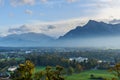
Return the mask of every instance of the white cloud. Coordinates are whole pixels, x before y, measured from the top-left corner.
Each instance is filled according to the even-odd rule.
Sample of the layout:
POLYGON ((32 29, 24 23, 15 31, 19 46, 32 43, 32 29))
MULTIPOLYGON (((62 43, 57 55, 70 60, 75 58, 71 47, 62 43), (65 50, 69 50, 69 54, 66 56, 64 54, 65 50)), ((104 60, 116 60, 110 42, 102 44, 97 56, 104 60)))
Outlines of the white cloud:
POLYGON ((14 17, 14 13, 10 13, 9 15, 10 17, 14 17))
POLYGON ((70 3, 78 1, 79 0, 67 0, 67 2, 71 2, 70 3))
POLYGON ((0 5, 3 6, 4 4, 4 0, 0 0, 0 5))
POLYGON ((94 18, 96 19, 89 17, 82 17, 84 18, 73 19, 60 21, 48 22, 34 21, 29 22, 31 23, 27 23, 23 25, 20 25, 14 26, 10 28, 5 32, 7 33, 1 33, 5 35, 13 34, 17 34, 26 33, 30 32, 41 33, 54 37, 59 38, 57 37, 62 36, 69 31, 77 27, 77 26, 81 26, 85 25, 88 21, 90 19, 100 21, 109 22, 109 20, 105 19, 100 18, 102 19, 98 19, 94 18))
POLYGON ((119 3, 120 5, 120 0, 100 0, 100 3, 107 6, 107 7, 112 8, 120 6, 119 3))
POLYGON ((108 22, 111 24, 119 24, 120 23, 120 19, 114 19, 108 22))
POLYGON ((32 10, 26 9, 25 12, 27 14, 31 14, 29 15, 33 14, 32 10))
POLYGON ((120 19, 120 14, 119 16, 120 12, 120 0, 91 0, 86 3, 80 4, 79 7, 82 8, 80 7, 85 8, 84 12, 86 13, 90 13, 87 15, 90 16, 94 18, 95 18, 99 19, 97 18, 102 19, 111 19, 109 20, 116 18, 116 19, 120 19), (91 12, 92 14, 93 15, 90 14, 91 12))
POLYGON ((100 1, 96 0, 93 0, 93 3, 90 3, 86 5, 83 6, 88 6, 89 4, 89 9, 88 7, 87 11, 91 12, 90 11, 97 14, 92 15, 90 16, 95 18, 97 19, 106 20, 107 20, 107 22, 111 21, 111 20, 115 19, 119 20, 120 18, 120 14, 119 16, 120 12, 120 0, 98 0, 100 1), (96 9, 94 9, 90 10, 90 8, 94 8, 96 5, 96 9))
POLYGON ((91 17, 80 17, 82 18, 73 19, 58 21, 48 22, 44 22, 33 20, 35 21, 30 21, 30 23, 25 23, 27 24, 14 26, 11 28, 10 27, 6 33, 7 34, 17 34, 26 33, 30 32, 41 33, 54 37, 59 38, 57 37, 62 36, 69 31, 77 27, 77 26, 81 26, 85 25, 88 21, 90 19, 100 21, 109 22, 109 20, 104 18, 99 18, 93 17, 95 18, 91 17))
POLYGON ((48 0, 39 0, 44 3, 48 2, 48 0))
POLYGON ((40 13, 39 16, 45 16, 45 14, 44 13, 40 13))
POLYGON ((17 34, 30 32, 41 33, 54 37, 58 37, 64 35, 64 34, 72 29, 76 28, 76 26, 80 25, 84 25, 87 21, 87 19, 72 19, 70 20, 61 21, 51 22, 44 22, 36 21, 32 23, 27 24, 19 26, 14 26, 16 27, 10 28, 8 29, 7 34, 16 34, 17 32, 17 34))
POLYGON ((35 0, 10 0, 10 4, 13 6, 24 5, 34 5, 35 4, 35 0))
POLYGON ((23 25, 18 28, 10 28, 8 29, 8 33, 14 34, 16 33, 20 34, 18 33, 24 33, 30 31, 30 29, 26 26, 28 25, 23 25))
MULTIPOLYGON (((76 27, 76 26, 85 24, 89 19, 96 19, 94 20, 98 19, 107 21, 110 20, 115 19, 113 18, 120 19, 120 0, 89 0, 90 3, 89 4, 86 0, 87 3, 83 3, 83 5, 81 2, 84 2, 81 0, 64 0, 64 2, 67 1, 65 2, 70 2, 70 3, 78 1, 82 1, 80 2, 79 2, 80 4, 80 6, 78 6, 83 8, 79 8, 82 9, 83 9, 84 6, 85 11, 84 9, 84 12, 89 14, 84 16, 84 17, 76 19, 67 20, 63 21, 47 22, 33 21, 35 22, 30 24, 26 24, 23 26, 19 25, 19 26, 16 27, 18 28, 10 28, 8 31, 9 35, 11 33, 17 33, 32 32, 43 33, 54 37, 58 37, 63 35, 70 30, 76 27), (86 17, 86 16, 91 16, 87 18, 86 17), (93 13, 92 15, 89 13, 93 13)), ((60 2, 60 4, 64 3, 59 1, 53 2, 56 0, 11 0, 11 4, 14 6, 23 5, 33 5, 38 2, 35 1, 40 1, 44 3, 48 2, 47 3, 46 5, 55 4, 53 5, 58 5, 60 2)), ((33 14, 33 12, 31 10, 27 9, 25 11, 26 14, 33 14)), ((40 16, 44 16, 45 15, 41 13, 40 16)), ((1 2, 2 1, 4 0, 0 0, 0 4, 1 2)), ((81 13, 82 15, 82 12, 81 13)))
POLYGON ((107 7, 100 10, 98 14, 95 16, 99 18, 109 19, 113 18, 111 19, 115 18, 116 19, 120 19, 120 6, 113 6, 115 7, 110 8, 112 7, 107 7))

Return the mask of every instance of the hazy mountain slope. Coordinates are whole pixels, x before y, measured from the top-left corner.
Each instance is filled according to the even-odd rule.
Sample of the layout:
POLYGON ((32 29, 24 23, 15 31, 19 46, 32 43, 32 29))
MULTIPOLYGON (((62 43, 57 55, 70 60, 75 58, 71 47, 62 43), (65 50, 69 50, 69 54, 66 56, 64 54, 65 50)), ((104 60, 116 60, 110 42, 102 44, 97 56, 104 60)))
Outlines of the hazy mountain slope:
POLYGON ((9 35, 5 37, 1 37, 0 40, 0 46, 12 46, 17 47, 15 46, 22 47, 35 47, 33 46, 38 47, 36 46, 43 47, 49 47, 51 46, 58 47, 56 46, 60 47, 58 46, 67 47, 74 47, 79 46, 83 47, 92 46, 119 46, 120 44, 120 24, 108 24, 103 22, 99 22, 91 20, 85 25, 83 26, 77 26, 75 29, 71 30, 63 36, 62 36, 57 39, 55 39, 44 34, 38 33, 31 33, 15 34, 9 35))
POLYGON ((22 34, 15 34, 9 35, 5 37, 0 38, 0 46, 8 46, 6 45, 11 46, 24 46, 22 47, 27 46, 47 46, 51 45, 50 42, 54 40, 53 38, 43 34, 37 33, 24 33, 22 34))
POLYGON ((113 25, 111 24, 107 24, 103 22, 98 22, 91 20, 87 23, 87 24, 82 27, 78 26, 77 28, 70 31, 63 36, 62 36, 58 39, 68 39, 73 38, 71 39, 76 38, 82 38, 85 37, 83 38, 88 37, 96 37, 107 36, 111 36, 115 35, 113 36, 120 35, 120 24, 113 25))

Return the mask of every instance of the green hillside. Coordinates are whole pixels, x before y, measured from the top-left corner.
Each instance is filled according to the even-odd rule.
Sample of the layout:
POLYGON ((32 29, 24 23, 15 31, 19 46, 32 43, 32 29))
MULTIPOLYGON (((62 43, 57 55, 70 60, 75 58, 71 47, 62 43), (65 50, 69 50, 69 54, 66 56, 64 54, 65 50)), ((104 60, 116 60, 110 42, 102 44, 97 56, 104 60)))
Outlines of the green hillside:
POLYGON ((104 78, 111 79, 112 77, 116 77, 114 75, 109 73, 108 71, 102 70, 88 70, 90 71, 86 71, 79 73, 81 74, 75 74, 68 76, 66 76, 65 80, 92 80, 90 79, 89 79, 91 74, 92 74, 96 77, 102 77, 104 78))

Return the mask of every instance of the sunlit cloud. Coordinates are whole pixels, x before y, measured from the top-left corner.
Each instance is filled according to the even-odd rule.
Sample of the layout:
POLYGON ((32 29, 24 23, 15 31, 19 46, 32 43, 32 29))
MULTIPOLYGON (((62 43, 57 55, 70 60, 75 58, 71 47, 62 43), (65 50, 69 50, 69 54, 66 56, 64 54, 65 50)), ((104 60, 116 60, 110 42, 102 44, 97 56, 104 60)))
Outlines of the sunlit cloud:
POLYGON ((35 0, 10 0, 10 4, 13 6, 17 6, 24 5, 34 5, 35 4, 35 0))
POLYGON ((4 0, 0 0, 0 6, 3 6, 4 4, 4 0))
POLYGON ((32 32, 39 33, 43 33, 50 36, 54 37, 58 37, 63 35, 70 30, 76 28, 76 26, 81 25, 81 26, 85 24, 87 21, 87 19, 82 20, 80 19, 72 19, 70 20, 61 21, 51 22, 46 22, 36 21, 31 23, 18 26, 11 28, 8 29, 7 34, 16 34, 25 33, 32 32))
POLYGON ((11 17, 14 17, 14 14, 13 13, 9 13, 10 18, 11 17))
POLYGON ((26 8, 25 13, 31 15, 33 14, 33 11, 28 9, 27 10, 26 8))
POLYGON ((43 3, 49 2, 48 1, 48 0, 39 0, 43 3))
POLYGON ((66 1, 70 3, 75 2, 79 0, 68 0, 66 1))

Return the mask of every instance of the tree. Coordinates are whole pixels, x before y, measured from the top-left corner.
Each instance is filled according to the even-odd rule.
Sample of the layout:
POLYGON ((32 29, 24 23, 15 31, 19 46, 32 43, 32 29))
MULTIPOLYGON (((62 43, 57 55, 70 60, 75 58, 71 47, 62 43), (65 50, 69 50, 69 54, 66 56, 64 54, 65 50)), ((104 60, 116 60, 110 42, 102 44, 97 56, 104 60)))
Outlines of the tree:
POLYGON ((38 71, 40 72, 36 72, 34 75, 34 80, 45 80, 45 71, 38 71))
POLYGON ((46 69, 46 78, 49 80, 51 80, 53 75, 54 75, 52 69, 52 67, 51 66, 47 66, 46 69))
POLYGON ((27 60, 26 60, 24 64, 20 64, 16 71, 13 73, 13 78, 12 76, 13 80, 32 80, 32 76, 34 71, 34 65, 31 61, 27 60))
POLYGON ((64 68, 64 67, 58 65, 56 66, 55 75, 57 80, 64 80, 64 78, 62 76, 62 72, 64 68))
POLYGON ((47 66, 45 70, 43 71, 42 71, 35 73, 34 80, 64 80, 63 75, 62 77, 62 72, 64 68, 61 66, 57 65, 55 68, 50 66, 47 66))
POLYGON ((116 65, 109 70, 111 72, 120 79, 120 63, 117 63, 116 65))
POLYGON ((74 69, 70 66, 67 71, 68 76, 69 75, 72 75, 74 71, 74 69))
POLYGON ((79 73, 83 70, 81 65, 79 64, 80 63, 76 64, 75 72, 79 73))

